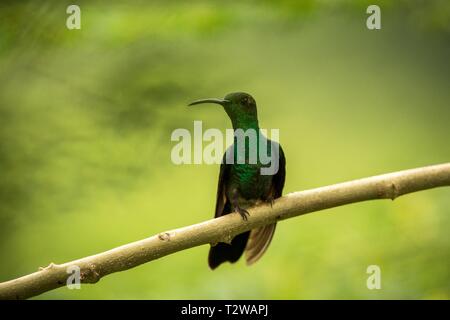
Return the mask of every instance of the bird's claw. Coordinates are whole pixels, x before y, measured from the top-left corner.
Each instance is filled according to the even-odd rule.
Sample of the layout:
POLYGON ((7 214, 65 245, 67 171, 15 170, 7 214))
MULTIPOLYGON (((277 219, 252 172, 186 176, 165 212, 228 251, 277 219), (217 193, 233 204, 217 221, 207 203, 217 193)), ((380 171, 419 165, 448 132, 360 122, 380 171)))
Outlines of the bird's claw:
POLYGON ((235 209, 235 211, 239 213, 241 216, 243 220, 247 221, 248 219, 247 217, 249 216, 249 212, 246 210, 237 206, 235 209))
POLYGON ((267 199, 266 202, 270 204, 271 208, 273 208, 273 206, 275 199, 271 197, 267 199))

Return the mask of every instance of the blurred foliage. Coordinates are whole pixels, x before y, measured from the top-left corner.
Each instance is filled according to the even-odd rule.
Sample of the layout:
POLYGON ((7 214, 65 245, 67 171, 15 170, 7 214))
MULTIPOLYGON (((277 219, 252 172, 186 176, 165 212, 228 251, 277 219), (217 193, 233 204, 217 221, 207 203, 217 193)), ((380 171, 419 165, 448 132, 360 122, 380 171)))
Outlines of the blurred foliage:
MULTIPOLYGON (((219 166, 175 166, 170 160, 170 133, 176 128, 192 128, 194 120, 204 120, 204 127, 230 128, 230 124, 223 110, 211 107, 185 108, 190 100, 206 97, 221 97, 231 91, 247 91, 257 99, 261 126, 280 129, 280 139, 287 157, 286 193, 386 172, 449 161, 450 77, 450 1, 378 1, 382 9, 382 31, 368 31, 365 26, 367 0, 210 2, 140 1, 121 2, 81 1, 82 29, 69 31, 65 26, 67 1, 3 1, 0 6, 0 282, 34 271, 50 262, 60 263, 92 254, 163 231, 212 218, 219 166)), ((363 298, 450 298, 449 212, 450 200, 446 188, 412 194, 396 200, 361 203, 316 213, 280 223, 272 245, 263 259, 249 269, 242 261, 235 265, 226 265, 213 272, 206 267, 207 246, 184 251, 125 272, 108 276, 95 285, 82 286, 82 290, 57 289, 38 298, 126 298, 137 299, 198 298, 324 299, 363 298), (371 291, 366 288, 366 268, 375 263, 382 269, 382 290, 371 291)))

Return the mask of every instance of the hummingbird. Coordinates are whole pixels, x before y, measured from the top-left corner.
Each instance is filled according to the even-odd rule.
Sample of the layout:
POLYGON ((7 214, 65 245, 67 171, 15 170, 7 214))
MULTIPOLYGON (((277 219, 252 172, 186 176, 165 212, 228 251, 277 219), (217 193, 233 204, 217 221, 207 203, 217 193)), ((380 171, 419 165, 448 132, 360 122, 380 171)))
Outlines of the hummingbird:
MULTIPOLYGON (((217 191, 215 211, 215 218, 235 212, 239 213, 244 221, 250 214, 247 209, 258 204, 265 203, 272 205, 275 199, 281 197, 285 181, 285 157, 281 146, 276 142, 269 139, 262 134, 258 122, 256 102, 251 95, 243 92, 234 92, 226 95, 223 99, 212 98, 193 101, 189 106, 208 103, 221 105, 231 120, 234 132, 234 143, 226 150, 221 163, 217 191), (262 174, 262 169, 267 168, 267 161, 263 161, 261 153, 263 150, 278 164, 277 168, 268 174, 262 174), (240 141, 238 132, 248 132, 249 130, 255 132, 254 139, 244 137, 244 142, 240 141), (251 154, 251 150, 256 150, 256 160, 251 154), (244 148, 239 147, 239 143, 244 146, 244 148), (243 161, 235 161, 239 158, 243 161)), ((235 263, 245 251, 245 258, 247 265, 253 264, 265 253, 274 235, 276 223, 242 233, 234 237, 230 243, 220 242, 210 247, 208 258, 209 267, 213 270, 224 262, 235 263)))

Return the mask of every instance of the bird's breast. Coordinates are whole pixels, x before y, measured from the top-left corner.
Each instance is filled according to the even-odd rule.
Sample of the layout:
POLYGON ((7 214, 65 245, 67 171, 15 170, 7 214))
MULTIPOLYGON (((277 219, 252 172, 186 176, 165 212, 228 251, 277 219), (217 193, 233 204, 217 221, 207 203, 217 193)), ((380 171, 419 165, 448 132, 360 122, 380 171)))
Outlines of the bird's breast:
POLYGON ((270 191, 271 184, 272 180, 272 176, 265 175, 261 175, 260 169, 262 168, 258 165, 246 164, 237 164, 233 166, 231 184, 236 187, 240 196, 246 199, 266 199, 270 191))

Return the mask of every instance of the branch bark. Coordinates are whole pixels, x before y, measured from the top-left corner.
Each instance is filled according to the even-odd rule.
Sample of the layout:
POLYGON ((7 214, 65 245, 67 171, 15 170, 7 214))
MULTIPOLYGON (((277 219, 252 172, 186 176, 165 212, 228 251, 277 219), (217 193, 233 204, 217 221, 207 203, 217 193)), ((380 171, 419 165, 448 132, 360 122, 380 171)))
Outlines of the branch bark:
POLYGON ((375 176, 289 194, 276 200, 272 208, 268 205, 262 205, 249 210, 250 215, 247 221, 243 221, 238 214, 232 214, 193 225, 160 233, 151 237, 115 248, 108 251, 69 262, 57 265, 52 263, 47 267, 36 272, 10 281, 0 283, 0 299, 23 299, 35 296, 65 285, 69 276, 68 271, 73 266, 79 267, 81 283, 95 283, 108 274, 126 270, 170 254, 179 251, 209 243, 228 242, 237 234, 265 225, 308 213, 361 201, 380 199, 394 199, 399 196, 417 191, 450 185, 450 163, 436 165, 375 176))

